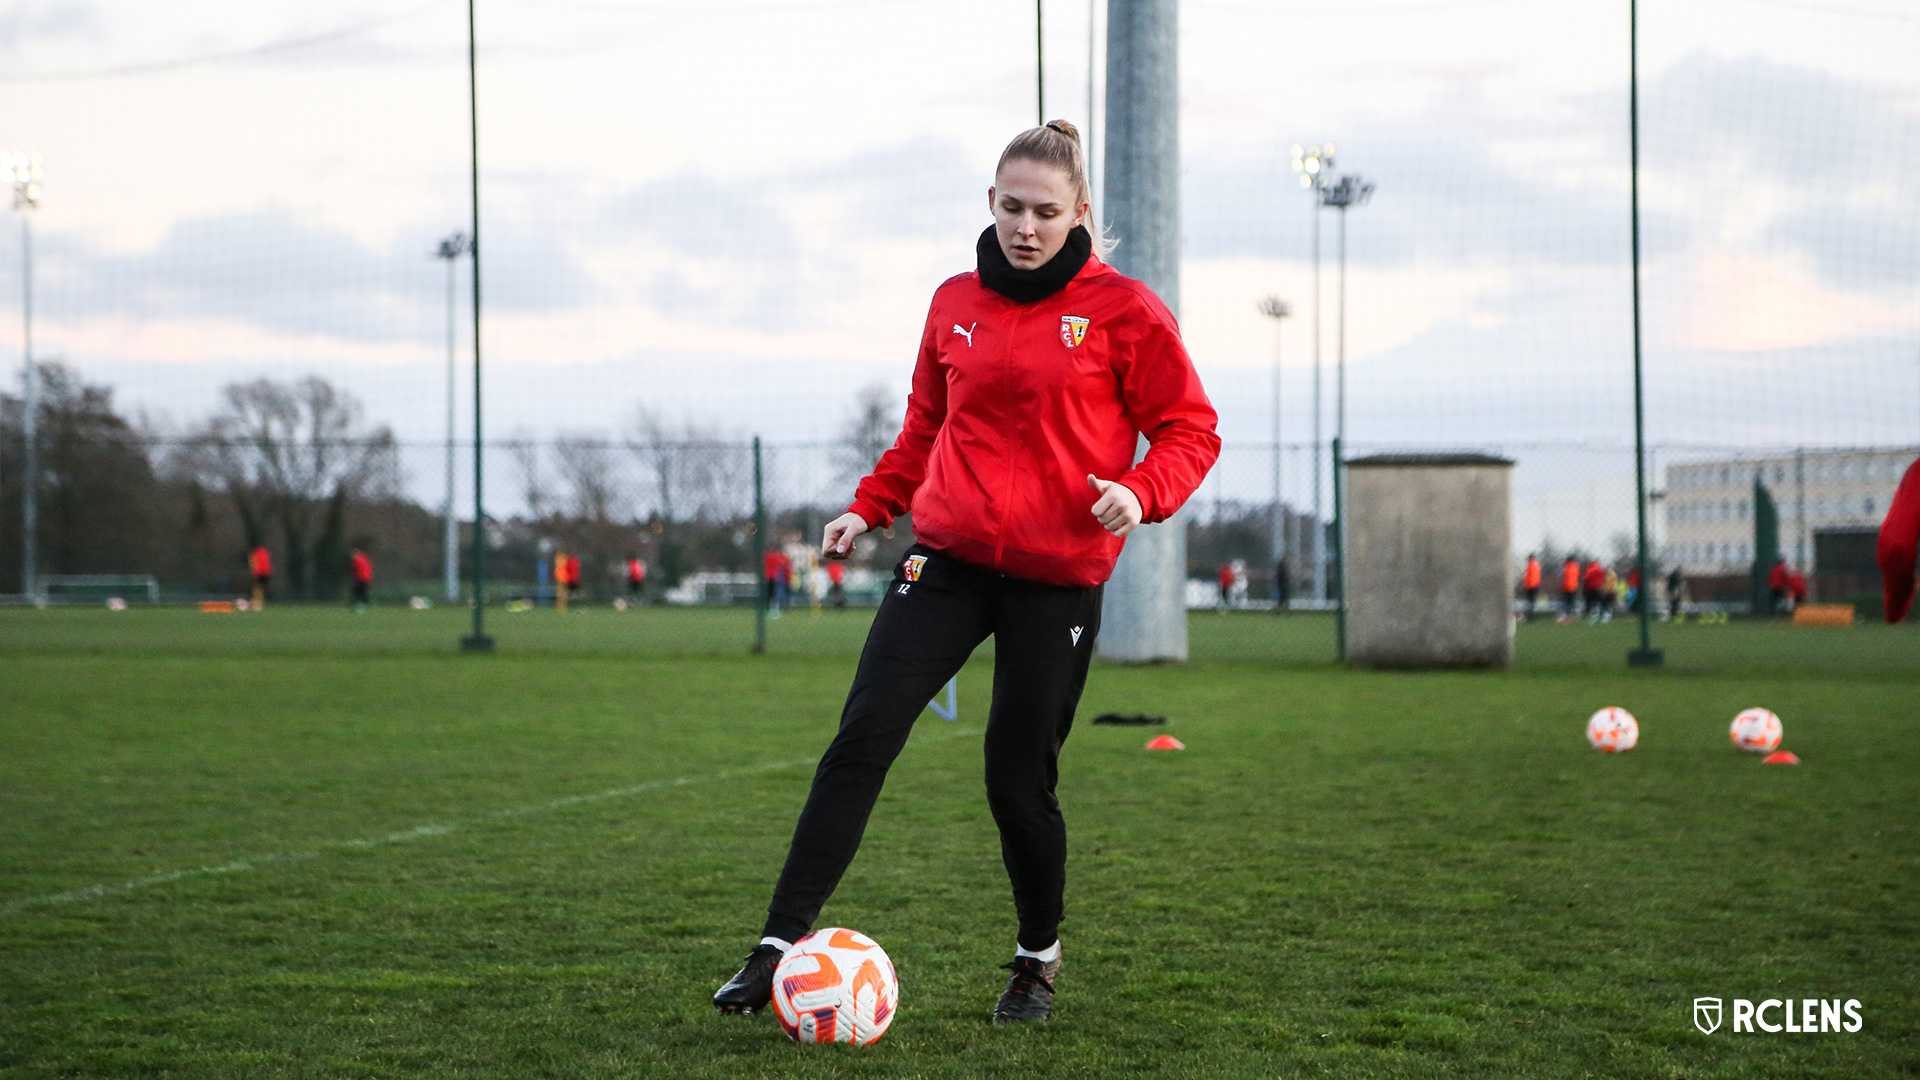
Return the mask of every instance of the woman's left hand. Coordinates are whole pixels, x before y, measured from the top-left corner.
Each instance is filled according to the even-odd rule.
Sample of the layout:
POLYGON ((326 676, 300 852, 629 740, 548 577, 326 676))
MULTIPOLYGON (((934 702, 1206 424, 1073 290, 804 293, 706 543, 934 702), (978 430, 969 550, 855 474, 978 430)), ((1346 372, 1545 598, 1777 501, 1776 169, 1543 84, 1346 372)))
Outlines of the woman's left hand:
POLYGON ((1143 513, 1139 499, 1129 488, 1118 482, 1100 479, 1089 473, 1087 477, 1088 486, 1101 494, 1092 507, 1092 513, 1108 532, 1117 537, 1124 537, 1141 524, 1143 513))

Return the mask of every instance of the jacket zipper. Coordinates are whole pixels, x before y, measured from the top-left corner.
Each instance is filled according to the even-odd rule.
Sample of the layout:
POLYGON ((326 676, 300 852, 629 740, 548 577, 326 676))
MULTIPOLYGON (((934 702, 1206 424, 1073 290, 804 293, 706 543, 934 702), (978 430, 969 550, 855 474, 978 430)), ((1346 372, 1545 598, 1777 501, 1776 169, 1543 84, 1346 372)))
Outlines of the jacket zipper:
MULTIPOLYGON (((1003 353, 1008 391, 1013 391, 1017 344, 1021 339, 1024 306, 1008 302, 1011 311, 1010 330, 1003 353)), ((1007 474, 1004 490, 1010 496, 1019 488, 1016 475, 1016 455, 1011 451, 1016 442, 1004 428, 1002 434, 1003 457, 1006 463, 1007 474)), ((1003 559, 1006 545, 1007 523, 1011 510, 1010 503, 1004 503, 996 529, 993 568, 996 573, 1002 573, 1003 559)))

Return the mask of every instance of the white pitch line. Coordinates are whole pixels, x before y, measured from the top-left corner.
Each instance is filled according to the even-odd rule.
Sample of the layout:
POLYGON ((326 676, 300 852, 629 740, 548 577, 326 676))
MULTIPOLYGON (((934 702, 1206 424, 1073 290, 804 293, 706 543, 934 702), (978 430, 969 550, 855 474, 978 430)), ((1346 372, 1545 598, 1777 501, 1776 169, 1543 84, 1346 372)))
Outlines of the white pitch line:
MULTIPOLYGON (((220 864, 154 874, 115 884, 106 884, 24 898, 0 904, 0 919, 8 918, 26 909, 103 898, 190 878, 240 873, 271 865, 309 860, 336 850, 373 848, 443 836, 468 826, 516 818, 694 784, 719 782, 748 775, 818 764, 818 756, 789 760, 702 776, 645 782, 586 794, 562 797, 531 805, 498 810, 444 824, 427 824, 374 837, 325 842, 307 850, 261 854, 220 864)), ((981 729, 964 729, 923 737, 916 741, 931 742, 982 734, 981 729)))

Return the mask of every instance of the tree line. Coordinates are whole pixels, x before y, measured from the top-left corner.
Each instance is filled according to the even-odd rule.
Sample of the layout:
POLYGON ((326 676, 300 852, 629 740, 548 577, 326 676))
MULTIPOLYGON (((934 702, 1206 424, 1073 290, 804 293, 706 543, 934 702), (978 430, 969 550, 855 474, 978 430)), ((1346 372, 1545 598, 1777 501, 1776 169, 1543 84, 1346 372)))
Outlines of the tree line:
MULTIPOLYGON (((246 587, 245 552, 260 544, 272 552, 279 596, 320 600, 344 595, 351 549, 371 552, 382 580, 430 590, 442 570, 442 513, 407 496, 401 449, 389 427, 369 421, 359 400, 320 376, 235 382, 222 389, 214 413, 182 432, 167 434, 116 407, 112 388, 88 382, 68 365, 37 362, 38 573, 47 574, 146 573, 173 590, 218 594, 246 587)), ((581 555, 590 567, 588 585, 609 587, 630 555, 646 559, 654 585, 667 588, 695 570, 751 570, 752 466, 748 444, 692 422, 674 424, 642 408, 621 439, 575 433, 544 442, 523 436, 507 440, 508 475, 493 482, 515 485, 521 506, 509 517, 488 520, 491 575, 510 590, 557 546, 581 555)), ((860 391, 854 410, 818 468, 786 468, 771 525, 777 536, 810 531, 835 514, 897 433, 901 409, 880 386, 860 391)), ((24 441, 22 397, 0 393, 0 592, 20 593, 24 441)), ((462 522, 460 556, 470 553, 470 523, 462 522)))

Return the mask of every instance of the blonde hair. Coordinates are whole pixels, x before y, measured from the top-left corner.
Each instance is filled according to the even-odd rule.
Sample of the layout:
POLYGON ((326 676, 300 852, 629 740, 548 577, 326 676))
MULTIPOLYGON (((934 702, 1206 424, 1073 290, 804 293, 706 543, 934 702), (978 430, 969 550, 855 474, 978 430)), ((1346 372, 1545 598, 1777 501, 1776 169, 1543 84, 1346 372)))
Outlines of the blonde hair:
POLYGON ((1117 240, 1104 236, 1098 220, 1092 213, 1090 185, 1085 157, 1077 128, 1069 120, 1057 119, 1022 132, 1009 143, 1000 157, 995 170, 996 177, 1009 161, 1023 160, 1057 168, 1064 172, 1075 191, 1075 204, 1086 203, 1090 206, 1084 224, 1092 238, 1094 251, 1104 257, 1117 245, 1117 240))

